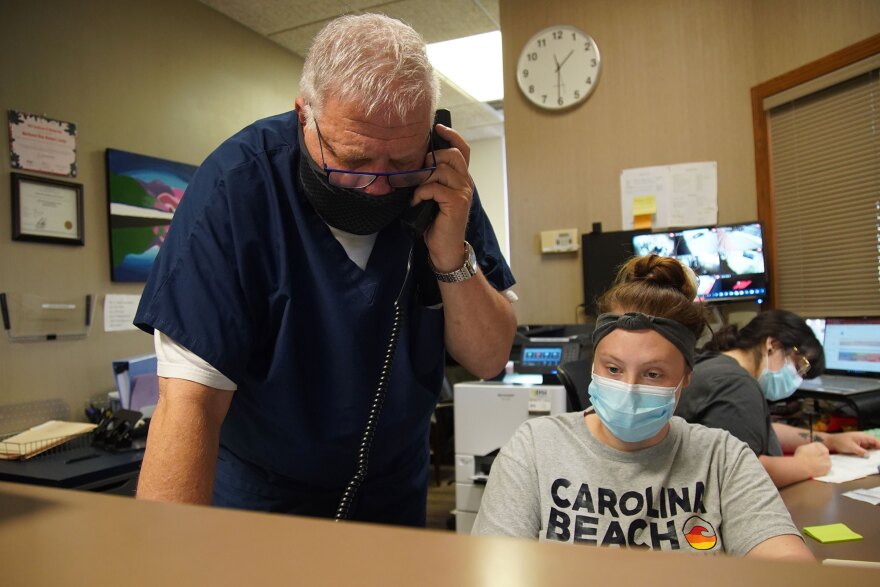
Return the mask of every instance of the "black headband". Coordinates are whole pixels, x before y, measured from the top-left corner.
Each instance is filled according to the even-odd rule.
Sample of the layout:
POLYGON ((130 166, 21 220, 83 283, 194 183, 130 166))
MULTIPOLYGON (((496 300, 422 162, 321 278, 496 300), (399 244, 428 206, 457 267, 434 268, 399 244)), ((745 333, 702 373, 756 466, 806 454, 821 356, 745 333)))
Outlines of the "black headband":
POLYGON ((622 315, 610 313, 605 313, 598 316, 592 336, 592 342, 594 350, 600 340, 615 329, 620 328, 627 330, 654 330, 669 341, 682 353, 688 366, 692 368, 694 364, 696 337, 692 331, 677 321, 661 317, 647 315, 640 313, 629 312, 622 315))

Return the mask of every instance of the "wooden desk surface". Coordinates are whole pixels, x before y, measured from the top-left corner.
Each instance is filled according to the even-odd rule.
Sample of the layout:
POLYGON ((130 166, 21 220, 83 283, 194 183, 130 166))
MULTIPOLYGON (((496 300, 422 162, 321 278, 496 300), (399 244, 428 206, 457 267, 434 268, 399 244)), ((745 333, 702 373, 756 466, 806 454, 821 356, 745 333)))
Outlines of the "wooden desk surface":
POLYGON ((851 529, 864 537, 861 541, 832 544, 823 544, 805 535, 805 542, 817 559, 842 559, 880 562, 880 505, 876 506, 843 496, 844 492, 860 488, 868 488, 880 486, 880 476, 873 475, 859 480, 838 484, 807 480, 782 489, 780 493, 795 523, 801 531, 805 526, 821 525, 841 522, 847 524, 851 529))
POLYGON ((356 523, 338 524, 331 521, 172 504, 143 502, 123 497, 52 488, 0 483, 0 574, 4 585, 89 585, 114 583, 131 587, 142 585, 259 585, 505 586, 608 584, 618 586, 680 587, 695 580, 712 582, 713 587, 752 585, 880 585, 880 570, 823 566, 815 563, 776 563, 729 557, 617 550, 538 543, 524 540, 464 536, 442 531, 406 529, 356 523))

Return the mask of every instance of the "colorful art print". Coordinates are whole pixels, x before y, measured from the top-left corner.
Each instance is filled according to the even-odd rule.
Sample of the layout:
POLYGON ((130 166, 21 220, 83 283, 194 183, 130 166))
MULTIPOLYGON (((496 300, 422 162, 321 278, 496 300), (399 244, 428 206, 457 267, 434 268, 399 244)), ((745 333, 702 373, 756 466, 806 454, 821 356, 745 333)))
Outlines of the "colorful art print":
POLYGON ((10 143, 10 164, 13 169, 20 169, 72 177, 77 176, 76 151, 76 138, 77 128, 75 123, 57 120, 38 115, 12 110, 8 110, 8 123, 10 143))
POLYGON ((107 148, 106 153, 108 186, 111 276, 112 281, 137 282, 146 281, 153 263, 168 232, 174 214, 197 168, 193 165, 107 148))

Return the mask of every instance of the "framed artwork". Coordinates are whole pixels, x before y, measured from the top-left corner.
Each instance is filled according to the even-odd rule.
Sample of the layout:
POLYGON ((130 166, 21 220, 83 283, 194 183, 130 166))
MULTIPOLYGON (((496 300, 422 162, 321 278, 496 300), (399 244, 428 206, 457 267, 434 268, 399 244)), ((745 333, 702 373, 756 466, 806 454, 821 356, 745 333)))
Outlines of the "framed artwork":
POLYGON ((11 176, 12 214, 12 236, 13 240, 72 245, 84 245, 83 210, 83 188, 82 184, 21 174, 13 172, 11 176))
POLYGON ((198 166, 112 149, 106 149, 111 267, 111 280, 118 282, 142 282, 146 280, 186 189, 198 166))

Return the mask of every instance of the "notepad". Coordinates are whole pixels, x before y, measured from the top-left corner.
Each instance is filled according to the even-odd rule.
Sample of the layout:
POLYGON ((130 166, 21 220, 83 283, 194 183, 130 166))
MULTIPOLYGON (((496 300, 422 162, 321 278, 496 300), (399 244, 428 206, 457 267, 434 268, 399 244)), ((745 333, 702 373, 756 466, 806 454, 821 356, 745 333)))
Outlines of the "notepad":
POLYGON ((91 431, 95 428, 95 424, 51 420, 33 427, 28 430, 3 440, 0 444, 0 460, 8 460, 27 459, 37 455, 76 437, 91 431))
POLYGON ((825 525, 804 527, 803 529, 804 533, 821 543, 826 544, 862 540, 863 536, 851 530, 846 524, 839 523, 825 525))
POLYGON ((876 449, 867 452, 866 456, 862 457, 844 454, 834 454, 830 455, 832 466, 828 474, 818 477, 814 477, 814 480, 835 483, 841 483, 863 478, 872 475, 877 474, 880 467, 880 449, 876 449))

